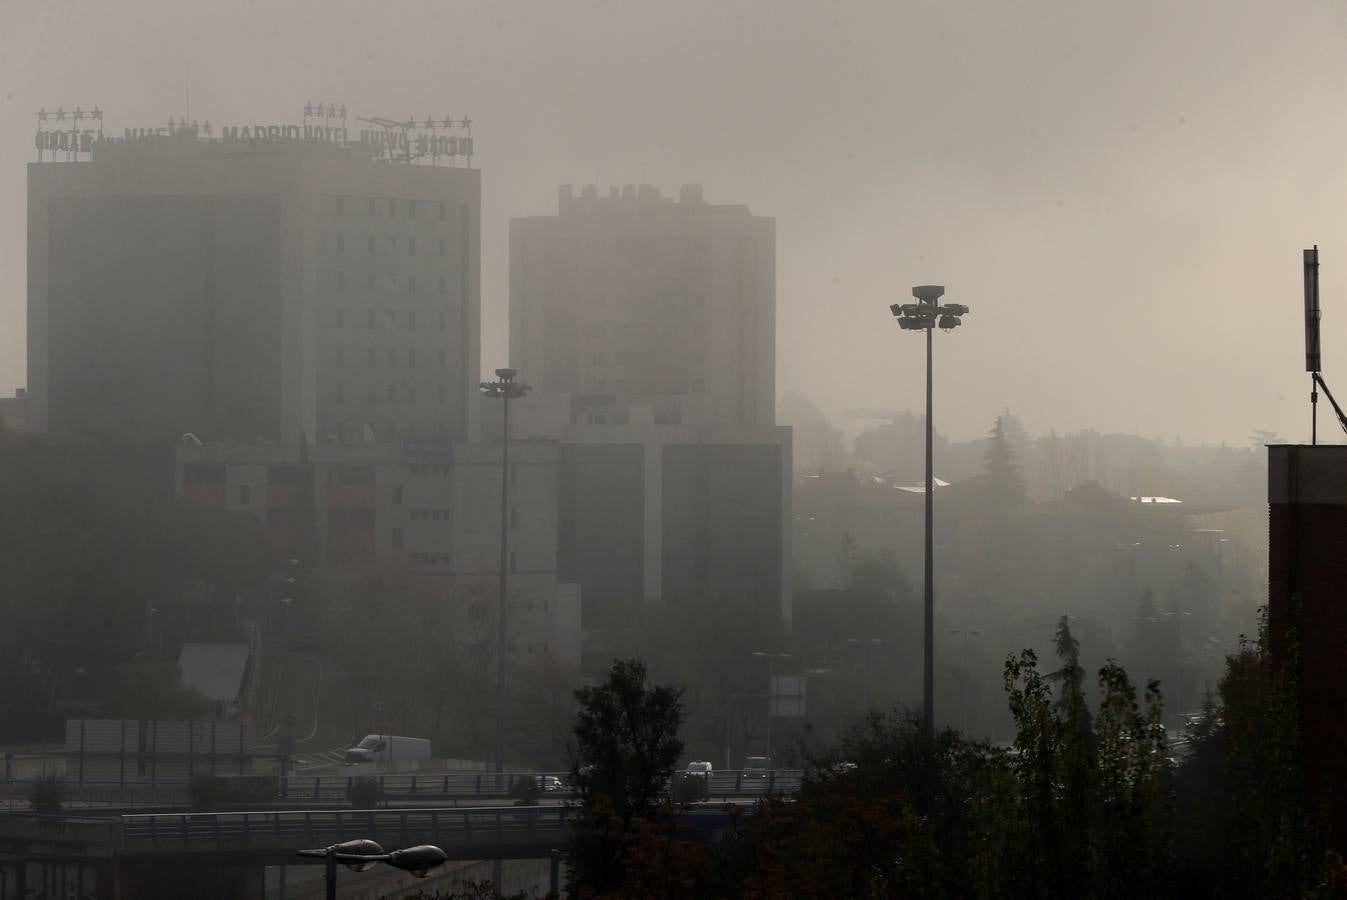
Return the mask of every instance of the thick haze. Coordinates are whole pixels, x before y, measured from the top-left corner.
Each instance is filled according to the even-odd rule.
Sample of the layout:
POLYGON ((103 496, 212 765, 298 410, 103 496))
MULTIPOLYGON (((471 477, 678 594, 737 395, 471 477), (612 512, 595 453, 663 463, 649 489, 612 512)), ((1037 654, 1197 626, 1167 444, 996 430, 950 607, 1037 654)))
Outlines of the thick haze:
POLYGON ((1300 248, 1321 246, 1326 379, 1347 400, 1347 215, 1346 9, 1340 3, 1192 2, 1181 3, 713 2, 244 2, 0 0, 0 395, 25 383, 26 177, 38 107, 102 106, 110 133, 182 117, 188 67, 192 117, 223 124, 299 123, 305 101, 345 103, 356 116, 471 116, 483 178, 483 367, 506 361, 507 218, 555 211, 557 184, 704 183, 708 202, 745 203, 778 223, 778 391, 805 391, 832 415, 851 407, 918 407, 922 402, 921 339, 899 331, 885 310, 915 283, 938 282, 974 311, 954 335, 937 334, 937 426, 957 438, 980 436, 1005 406, 1019 413, 1030 430, 1093 428, 1241 444, 1255 427, 1308 441, 1308 380, 1301 370, 1300 248))

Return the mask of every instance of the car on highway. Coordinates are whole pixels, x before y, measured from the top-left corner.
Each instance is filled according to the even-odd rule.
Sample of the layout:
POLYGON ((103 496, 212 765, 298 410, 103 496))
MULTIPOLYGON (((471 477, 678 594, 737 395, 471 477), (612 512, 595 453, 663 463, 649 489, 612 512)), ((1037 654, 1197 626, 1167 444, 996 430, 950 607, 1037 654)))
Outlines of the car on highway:
POLYGON ((714 771, 712 762, 701 760, 694 760, 689 763, 684 773, 686 777, 708 780, 712 777, 714 771))
POLYGON ((566 784, 560 777, 553 775, 536 775, 535 781, 540 791, 547 793, 559 792, 567 790, 566 784))

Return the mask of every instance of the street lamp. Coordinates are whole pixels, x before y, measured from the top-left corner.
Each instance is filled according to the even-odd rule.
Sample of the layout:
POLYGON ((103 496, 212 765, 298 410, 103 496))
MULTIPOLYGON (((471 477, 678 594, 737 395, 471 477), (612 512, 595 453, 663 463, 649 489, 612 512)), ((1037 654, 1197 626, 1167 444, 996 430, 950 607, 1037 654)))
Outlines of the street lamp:
POLYGON ((325 860, 325 897, 329 900, 336 900, 336 864, 340 862, 353 871, 363 871, 379 861, 411 873, 419 878, 426 878, 431 870, 447 861, 448 856, 441 848, 431 845, 421 845, 406 849, 387 852, 377 842, 367 839, 357 839, 319 849, 309 849, 297 851, 298 856, 309 858, 321 858, 325 860))
MULTIPOLYGON (((845 641, 850 646, 875 647, 882 646, 884 640, 877 638, 865 639, 851 638, 845 641)), ((864 690, 864 699, 867 715, 871 707, 870 685, 873 672, 869 672, 864 680, 865 685, 864 690)), ((869 663, 869 654, 867 650, 866 655, 866 659, 869 663)))
POLYGON ((503 723, 505 706, 506 638, 506 619, 508 559, 509 447, 509 400, 521 398, 531 389, 529 385, 515 381, 516 370, 509 368, 495 369, 497 381, 480 383, 480 391, 487 399, 502 399, 503 405, 500 542, 498 613, 496 703, 497 709, 495 728, 495 767, 498 778, 498 789, 503 780, 504 766, 504 740, 503 723))
POLYGON ((969 730, 969 713, 967 701, 967 684, 969 676, 968 669, 968 637, 980 635, 980 630, 970 629, 952 629, 950 634, 963 636, 963 677, 961 681, 961 704, 963 708, 965 721, 964 732, 967 737, 969 730))
POLYGON ((917 330, 926 332, 926 383, 925 530, 923 727, 928 738, 933 735, 934 724, 933 701, 933 498, 934 481, 933 477, 932 352, 932 333, 935 327, 948 331, 961 325, 961 317, 969 312, 969 308, 961 304, 937 305, 944 292, 944 287, 939 285, 918 285, 911 290, 918 303, 892 304, 889 309, 903 330, 917 330))
POLYGON ((789 660, 792 656, 787 653, 772 653, 760 651, 753 651, 751 655, 755 658, 767 659, 769 680, 767 694, 766 750, 769 766, 775 769, 772 759, 772 731, 773 709, 773 661, 779 659, 789 660))

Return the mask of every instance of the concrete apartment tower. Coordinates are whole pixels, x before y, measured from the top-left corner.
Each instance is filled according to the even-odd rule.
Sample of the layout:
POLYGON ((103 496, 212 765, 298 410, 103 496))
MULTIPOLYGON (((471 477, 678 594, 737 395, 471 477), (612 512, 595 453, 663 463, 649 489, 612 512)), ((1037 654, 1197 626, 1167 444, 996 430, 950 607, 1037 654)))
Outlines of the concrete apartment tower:
MULTIPOLYGON (((558 577, 583 586, 585 626, 602 651, 604 635, 632 634, 656 606, 675 607, 696 615, 744 614, 791 619, 790 494, 790 429, 775 427, 775 222, 738 205, 708 205, 697 186, 685 185, 675 201, 646 185, 609 190, 602 198, 594 187, 560 189, 558 214, 511 220, 510 363, 536 390, 516 405, 514 434, 548 439, 559 445, 558 577)), ((484 409, 485 434, 499 433, 498 411, 484 409)))
POLYGON ((677 200, 662 197, 657 187, 611 188, 604 198, 590 185, 575 196, 570 186, 561 187, 557 215, 512 219, 510 235, 510 351, 512 365, 540 391, 570 395, 593 407, 586 417, 594 424, 626 421, 625 408, 650 408, 655 424, 768 426, 775 422, 775 220, 751 214, 745 206, 706 204, 700 186, 684 185, 677 200))
POLYGON ((331 439, 470 441, 475 437, 479 359, 480 177, 477 169, 379 163, 358 147, 303 141, 225 141, 182 131, 163 138, 99 144, 88 160, 36 162, 29 165, 29 402, 34 430, 68 433, 84 429, 155 438, 193 432, 203 440, 318 442, 331 439))

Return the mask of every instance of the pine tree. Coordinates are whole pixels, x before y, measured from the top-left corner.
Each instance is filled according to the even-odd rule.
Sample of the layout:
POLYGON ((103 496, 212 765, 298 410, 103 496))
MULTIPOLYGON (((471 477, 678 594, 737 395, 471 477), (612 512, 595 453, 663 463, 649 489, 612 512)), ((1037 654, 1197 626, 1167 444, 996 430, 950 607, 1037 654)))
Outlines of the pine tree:
POLYGON ((984 471, 982 481, 987 491, 989 500, 995 505, 1006 506, 1022 503, 1027 499, 1026 483, 1020 471, 1015 452, 1008 438, 1006 416, 998 415, 989 437, 987 449, 984 458, 984 471))

